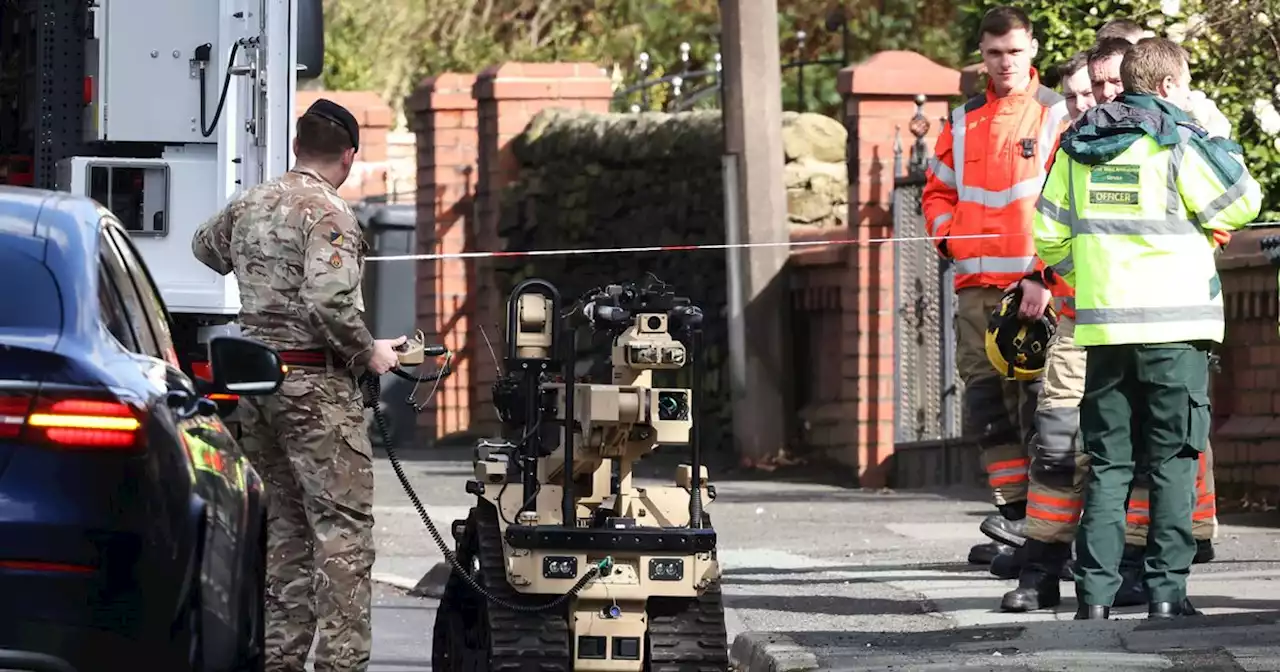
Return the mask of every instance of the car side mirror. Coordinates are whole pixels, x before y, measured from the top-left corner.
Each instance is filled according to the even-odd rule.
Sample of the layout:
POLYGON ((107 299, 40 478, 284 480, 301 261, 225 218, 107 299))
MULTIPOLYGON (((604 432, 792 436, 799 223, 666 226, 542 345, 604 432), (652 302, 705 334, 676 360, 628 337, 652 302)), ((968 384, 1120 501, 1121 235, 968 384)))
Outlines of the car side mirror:
POLYGON ((324 21, 322 0, 300 0, 297 5, 297 31, 296 44, 298 79, 303 80, 319 78, 323 73, 325 49, 324 21))
POLYGON ((210 368, 213 379, 205 393, 221 393, 248 396, 272 394, 278 390, 282 383, 287 369, 277 352, 272 348, 254 340, 233 336, 218 336, 211 339, 208 345, 210 368))

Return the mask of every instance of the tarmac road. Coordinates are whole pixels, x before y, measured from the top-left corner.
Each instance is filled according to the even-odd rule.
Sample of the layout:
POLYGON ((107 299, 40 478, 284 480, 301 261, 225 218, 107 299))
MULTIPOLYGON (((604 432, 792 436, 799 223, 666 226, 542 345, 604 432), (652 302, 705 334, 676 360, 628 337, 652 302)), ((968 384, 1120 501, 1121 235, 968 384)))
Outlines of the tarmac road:
MULTIPOLYGON (((1071 622, 1075 607, 1073 585, 1062 583, 1063 602, 1054 613, 1005 614, 998 611, 999 597, 1016 582, 999 580, 965 562, 969 546, 983 540, 976 526, 991 509, 978 492, 874 492, 779 480, 715 479, 719 496, 708 508, 719 535, 730 641, 744 632, 737 646, 744 672, 769 669, 876 670, 1010 669, 1031 670, 1280 670, 1280 534, 1274 514, 1224 519, 1216 545, 1218 560, 1192 570, 1191 598, 1208 616, 1171 623, 1147 623, 1143 608, 1123 609, 1120 620, 1100 624, 1071 622)), ((428 670, 435 601, 410 597, 391 586, 411 587, 442 557, 398 483, 385 457, 377 461, 377 558, 374 577, 383 583, 377 594, 373 671, 428 670)), ((404 461, 405 472, 447 539, 449 522, 465 515, 470 500, 462 489, 470 471, 465 452, 443 451, 436 459, 404 461)))
POLYGON ((436 610, 437 600, 411 597, 402 589, 377 582, 374 589, 373 628, 374 640, 370 672, 419 672, 431 670, 431 636, 436 610))

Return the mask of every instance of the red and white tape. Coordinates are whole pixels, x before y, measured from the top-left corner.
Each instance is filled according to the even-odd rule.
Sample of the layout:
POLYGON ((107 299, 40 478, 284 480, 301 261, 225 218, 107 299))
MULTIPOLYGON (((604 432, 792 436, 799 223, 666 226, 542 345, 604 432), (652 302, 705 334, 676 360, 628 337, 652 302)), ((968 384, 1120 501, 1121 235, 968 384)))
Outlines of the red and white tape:
MULTIPOLYGON (((703 244, 627 247, 515 251, 484 251, 449 253, 376 256, 366 257, 366 261, 385 261, 463 259, 587 255, 606 254, 720 250, 783 247, 816 247, 867 244, 878 244, 923 241, 937 241, 937 237, 919 236, 909 237, 874 238, 865 240, 849 239, 723 244, 703 244)), ((950 236, 949 239, 971 239, 1004 237, 1011 234, 971 234, 950 236)))

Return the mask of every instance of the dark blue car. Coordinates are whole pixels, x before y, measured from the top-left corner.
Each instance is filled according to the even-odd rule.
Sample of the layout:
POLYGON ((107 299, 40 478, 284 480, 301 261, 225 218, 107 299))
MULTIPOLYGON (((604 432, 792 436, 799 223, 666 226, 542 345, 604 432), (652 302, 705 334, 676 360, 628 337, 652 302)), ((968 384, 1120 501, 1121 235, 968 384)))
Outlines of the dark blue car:
POLYGON ((184 374, 171 339, 169 317, 158 290, 124 228, 110 212, 89 199, 58 192, 0 186, 0 669, 88 672, 92 670, 236 671, 262 668, 266 513, 262 482, 223 423, 213 396, 267 394, 278 389, 285 371, 275 351, 251 340, 221 336, 208 345, 212 381, 184 374))

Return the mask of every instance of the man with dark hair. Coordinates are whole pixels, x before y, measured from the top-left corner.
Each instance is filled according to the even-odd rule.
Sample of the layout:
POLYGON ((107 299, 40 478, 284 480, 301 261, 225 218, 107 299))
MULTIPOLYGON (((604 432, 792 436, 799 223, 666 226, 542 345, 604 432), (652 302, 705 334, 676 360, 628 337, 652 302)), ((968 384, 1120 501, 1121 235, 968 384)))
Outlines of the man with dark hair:
POLYGON ((1186 581, 1196 550, 1192 526, 1196 469, 1207 446, 1209 428, 1208 349, 1223 338, 1222 293, 1214 256, 1215 232, 1240 229, 1256 217, 1262 202, 1261 189, 1245 168, 1239 144, 1206 133, 1184 111, 1190 99, 1190 73, 1186 51, 1168 39, 1142 39, 1124 58, 1120 72, 1125 92, 1089 111, 1064 135, 1034 216, 1037 253, 1051 269, 1068 263, 1074 271, 1060 275, 1076 292, 1074 343, 1087 352, 1079 425, 1089 469, 1076 547, 1077 619, 1107 619, 1121 585, 1120 564, 1126 532, 1125 504, 1136 471, 1146 473, 1150 491, 1150 517, 1143 575, 1151 619, 1198 614, 1187 598, 1186 581))
POLYGON ((1079 52, 1058 67, 1061 89, 1067 104, 1069 118, 1073 121, 1096 104, 1093 94, 1087 68, 1088 56, 1087 52, 1079 52))
POLYGON ((1064 98, 1041 84, 1032 62, 1039 51, 1030 20, 1024 11, 1004 5, 988 12, 981 21, 979 46, 988 75, 988 89, 955 109, 941 131, 927 175, 922 201, 927 229, 942 256, 953 260, 958 304, 957 365, 964 384, 965 434, 977 437, 997 513, 984 520, 979 529, 997 544, 975 546, 969 557, 992 559, 1020 541, 1026 513, 1028 453, 1032 416, 1041 381, 1019 382, 1002 378, 985 354, 985 334, 988 320, 1008 290, 1020 289, 1019 316, 1030 321, 1044 314, 1050 298, 1047 287, 1025 277, 1038 266, 1030 231, 1034 206, 1059 136, 1069 122, 1064 98))
POLYGON ((280 390, 272 396, 241 399, 244 450, 267 483, 268 527, 266 669, 275 672, 303 672, 318 627, 315 672, 364 671, 369 663, 371 640, 371 570, 374 559, 372 454, 356 372, 365 369, 381 376, 398 362, 394 348, 406 339, 375 340, 363 321, 362 268, 366 248, 353 210, 336 192, 349 175, 359 144, 359 126, 348 110, 321 98, 298 120, 294 148, 297 164, 283 176, 253 187, 199 227, 191 246, 195 257, 219 274, 236 273, 242 306, 239 321, 243 333, 277 349, 289 369, 280 390))
POLYGON ((1144 29, 1136 21, 1126 18, 1111 19, 1096 31, 1095 41, 1099 43, 1108 39, 1118 38, 1134 43, 1148 35, 1148 31, 1144 29))
POLYGON ((1120 76, 1120 68, 1124 57, 1135 44, 1121 37, 1112 37, 1100 40, 1088 51, 1088 70, 1094 96, 1096 103, 1100 105, 1114 100, 1124 89, 1120 76))

